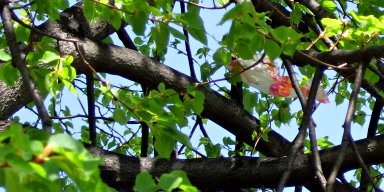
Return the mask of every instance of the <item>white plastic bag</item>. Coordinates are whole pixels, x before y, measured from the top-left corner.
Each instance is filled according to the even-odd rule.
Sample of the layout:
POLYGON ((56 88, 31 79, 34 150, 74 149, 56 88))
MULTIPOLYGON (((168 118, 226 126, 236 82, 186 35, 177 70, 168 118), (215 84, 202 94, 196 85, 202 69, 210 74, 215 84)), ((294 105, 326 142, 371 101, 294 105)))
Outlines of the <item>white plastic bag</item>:
MULTIPOLYGON (((262 92, 268 94, 278 97, 297 97, 297 96, 292 86, 289 76, 279 76, 279 72, 275 65, 271 62, 267 56, 265 56, 262 62, 245 71, 240 74, 242 81, 256 88, 262 92)), ((260 59, 261 56, 255 55, 253 60, 247 60, 237 59, 232 61, 229 66, 229 71, 236 71, 240 72, 244 70, 244 69, 253 65, 260 59)), ((320 85, 317 91, 316 98, 320 103, 330 103, 327 95, 320 85)), ((310 85, 311 81, 308 84, 300 87, 301 90, 306 97, 310 96, 309 95, 310 85)))

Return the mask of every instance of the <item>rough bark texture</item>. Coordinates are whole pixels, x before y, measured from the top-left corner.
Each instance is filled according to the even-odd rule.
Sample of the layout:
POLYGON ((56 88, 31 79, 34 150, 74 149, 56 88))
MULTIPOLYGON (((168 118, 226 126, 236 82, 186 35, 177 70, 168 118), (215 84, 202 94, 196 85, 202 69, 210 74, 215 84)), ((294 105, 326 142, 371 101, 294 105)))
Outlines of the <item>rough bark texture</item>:
MULTIPOLYGON (((78 40, 83 52, 86 57, 87 62, 89 62, 96 71, 104 72, 121 76, 136 82, 144 83, 151 88, 156 88, 161 81, 169 88, 179 91, 184 91, 187 87, 196 83, 189 77, 165 65, 160 64, 153 60, 144 56, 136 51, 120 47, 97 44, 88 40, 78 40)), ((199 89, 205 93, 205 102, 203 116, 213 121, 219 125, 226 128, 231 133, 244 139, 248 144, 253 145, 251 136, 254 130, 259 128, 258 120, 232 101, 213 91, 204 86, 199 89)), ((270 142, 261 141, 257 148, 264 154, 270 156, 283 156, 291 144, 280 135, 272 130, 269 135, 270 142)), ((72 43, 64 43, 61 49, 65 54, 77 55, 76 51, 72 43)), ((77 58, 73 63, 79 73, 86 70, 85 66, 82 62, 81 58, 77 58)))
MULTIPOLYGON (((104 159, 104 164, 101 168, 104 179, 109 185, 117 187, 127 187, 132 186, 135 176, 141 171, 149 172, 155 176, 159 176, 163 173, 175 170, 182 170, 186 171, 192 183, 206 190, 219 188, 264 187, 273 187, 277 185, 280 179, 281 173, 285 170, 288 157, 272 158, 252 158, 248 157, 232 158, 193 159, 185 160, 174 160, 143 158, 130 157, 117 154, 102 150, 99 148, 87 147, 93 154, 104 159)), ((365 157, 364 161, 368 164, 377 164, 383 162, 384 147, 384 135, 378 137, 361 140, 356 142, 360 154, 365 157)), ((311 158, 309 153, 308 155, 299 155, 294 164, 292 174, 287 183, 288 186, 293 186, 301 184, 311 184, 314 180, 315 176, 310 162, 311 158)), ((322 150, 320 154, 325 175, 328 175, 340 151, 340 147, 338 146, 326 150, 322 150)), ((342 172, 358 168, 360 165, 351 147, 349 147, 346 154, 344 163, 341 168, 342 172)))

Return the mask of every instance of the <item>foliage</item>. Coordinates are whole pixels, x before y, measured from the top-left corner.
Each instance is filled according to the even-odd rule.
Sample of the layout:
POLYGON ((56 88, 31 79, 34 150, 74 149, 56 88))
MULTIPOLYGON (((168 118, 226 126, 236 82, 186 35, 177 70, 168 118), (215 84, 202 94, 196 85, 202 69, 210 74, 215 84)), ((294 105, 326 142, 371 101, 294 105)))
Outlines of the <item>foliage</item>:
POLYGON ((153 180, 151 175, 145 172, 142 172, 137 175, 135 183, 136 183, 135 186, 134 190, 144 192, 149 192, 161 190, 162 191, 170 192, 177 189, 184 191, 191 192, 197 192, 198 190, 193 186, 192 185, 187 177, 186 173, 183 171, 172 171, 172 172, 168 174, 164 174, 158 179, 158 183, 153 180))
MULTIPOLYGON (((229 63, 234 59, 250 60, 256 55, 265 55, 284 74, 290 73, 291 78, 301 77, 301 86, 314 81, 315 71, 322 68, 330 69, 321 77, 321 85, 334 100, 331 105, 346 106, 348 102, 354 102, 352 120, 354 124, 365 128, 375 103, 384 98, 384 92, 382 88, 383 67, 380 63, 380 53, 373 53, 367 60, 363 54, 358 62, 333 63, 327 58, 316 58, 309 53, 317 52, 328 53, 335 50, 360 50, 375 46, 383 46, 384 20, 382 13, 384 5, 380 0, 350 1, 320 0, 319 5, 323 10, 322 14, 306 3, 293 1, 272 1, 288 13, 279 19, 287 19, 282 22, 272 16, 277 13, 271 10, 256 11, 252 1, 236 1, 218 0, 210 8, 195 0, 186 1, 160 0, 114 0, 112 5, 110 0, 83 0, 82 12, 90 25, 106 22, 112 26, 108 31, 120 31, 129 25, 133 42, 141 54, 163 63, 171 62, 168 57, 176 55, 188 56, 190 73, 195 74, 194 66, 201 78, 190 76, 196 83, 177 90, 169 89, 170 85, 163 82, 153 87, 147 87, 145 82, 108 81, 112 76, 101 73, 85 61, 90 58, 80 52, 73 55, 62 54, 60 42, 77 44, 40 30, 36 25, 48 21, 61 20, 60 12, 75 2, 66 0, 48 1, 41 0, 8 2, 16 18, 13 23, 16 40, 23 53, 22 57, 36 86, 49 105, 48 110, 53 120, 52 127, 55 134, 51 135, 16 123, 0 134, 0 183, 10 191, 37 189, 55 191, 61 190, 100 191, 112 190, 100 180, 98 167, 102 161, 90 155, 79 141, 72 140, 69 134, 82 141, 119 153, 132 156, 170 158, 175 152, 186 158, 204 157, 217 158, 226 152, 226 157, 240 156, 253 156, 259 141, 270 142, 269 134, 275 129, 291 128, 289 132, 296 131, 294 123, 301 126, 306 116, 305 107, 298 107, 297 99, 276 97, 262 93, 243 83, 239 99, 232 95, 234 86, 242 82, 241 75, 228 71, 229 63), (206 94, 209 90, 236 102, 247 112, 257 118, 258 127, 252 128, 252 143, 243 143, 230 137, 223 137, 222 143, 214 143, 204 131, 211 119, 205 119, 206 94), (202 10, 218 11, 226 8, 216 28, 227 26, 225 34, 218 38, 212 38, 202 10), (356 68, 364 62, 363 89, 359 91, 357 101, 351 101, 355 85, 356 68), (86 78, 76 71, 78 63, 86 63, 86 70, 92 72, 93 87, 83 82, 86 78), (97 111, 97 117, 91 117, 82 104, 90 99, 89 88, 94 93, 93 112, 97 111), (201 130, 202 136, 196 140, 191 139, 197 126, 201 130), (90 136, 90 129, 98 129, 95 143, 90 136), (308 57, 304 63, 297 58, 297 52, 308 57), (186 10, 175 8, 179 3, 187 6, 186 10), (298 66, 293 72, 288 70, 294 65, 298 66), (90 124, 92 118, 96 121, 96 126, 90 124), (190 46, 197 52, 192 56, 190 46), (82 120, 73 123, 74 117, 82 120), (35 38, 36 33, 42 37, 35 38), (145 135, 146 128, 149 133, 145 135)), ((141 173, 137 176, 134 189, 140 191, 175 190, 196 191, 183 171, 175 171, 154 179, 149 173, 141 173)), ((19 83, 20 72, 15 66, 2 24, 0 42, 0 81, 11 87, 19 83)), ((336 145, 327 135, 314 142, 319 149, 327 149, 336 145)), ((384 129, 382 114, 380 110, 375 132, 382 134, 384 129)), ((315 152, 307 135, 303 145, 307 155, 315 152)), ((34 121, 15 116, 9 120, 17 122, 18 118, 29 123, 34 121)), ((383 169, 380 164, 371 175, 379 175, 383 169)), ((361 175, 357 169, 355 179, 360 181, 361 175)), ((34 112, 35 106, 32 102, 27 107, 34 112)), ((264 157, 264 153, 260 152, 255 156, 264 157)), ((374 182, 382 183, 381 176, 374 182)), ((224 127, 232 131, 237 129, 224 127)))
POLYGON ((33 191, 37 190, 42 191, 61 191, 62 189, 69 190, 74 187, 80 191, 115 191, 102 182, 99 176, 99 170, 98 166, 102 163, 101 159, 93 157, 84 147, 80 142, 75 140, 67 134, 57 134, 50 137, 45 131, 24 127, 20 124, 14 122, 8 129, 1 133, 0 138, 1 143, 0 146, 1 150, 0 159, 0 185, 5 187, 9 191, 33 191))

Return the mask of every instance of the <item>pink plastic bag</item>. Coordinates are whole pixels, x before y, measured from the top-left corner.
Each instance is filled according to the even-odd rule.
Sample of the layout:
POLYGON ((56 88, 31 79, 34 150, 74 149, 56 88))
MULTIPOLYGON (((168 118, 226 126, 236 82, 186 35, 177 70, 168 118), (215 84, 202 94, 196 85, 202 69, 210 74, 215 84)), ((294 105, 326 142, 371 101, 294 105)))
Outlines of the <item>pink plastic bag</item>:
MULTIPOLYGON (((265 56, 262 62, 247 70, 240 74, 242 81, 256 88, 262 92, 268 94, 278 97, 297 97, 297 96, 292 86, 289 76, 279 76, 278 70, 275 65, 271 62, 267 56, 265 56)), ((260 59, 259 55, 255 55, 253 60, 247 60, 237 59, 232 61, 229 66, 229 71, 242 71, 246 68, 251 66, 256 63, 256 61, 260 59)), ((321 103, 330 103, 327 95, 320 85, 316 95, 316 99, 321 103)), ((309 91, 311 82, 307 83, 309 84, 300 87, 301 90, 306 97, 310 96, 309 95, 309 91)))

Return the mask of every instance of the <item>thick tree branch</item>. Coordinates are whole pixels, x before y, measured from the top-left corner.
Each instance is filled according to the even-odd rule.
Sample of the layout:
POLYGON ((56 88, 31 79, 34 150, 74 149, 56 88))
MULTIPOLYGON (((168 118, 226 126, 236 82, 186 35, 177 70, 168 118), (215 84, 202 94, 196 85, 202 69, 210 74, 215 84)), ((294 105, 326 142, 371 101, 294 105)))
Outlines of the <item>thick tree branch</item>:
MULTIPOLYGON (((140 83, 148 82, 152 83, 151 88, 156 87, 164 79, 170 88, 174 88, 177 90, 182 90, 195 83, 191 79, 184 75, 163 65, 152 66, 155 62, 131 50, 114 47, 115 46, 98 45, 90 41, 86 41, 85 47, 89 48, 93 52, 86 56, 99 72, 109 72, 123 76, 140 83), (151 71, 147 70, 146 65, 153 67, 151 71), (122 57, 120 58, 115 55, 107 53, 116 53, 122 57), (111 60, 114 65, 105 65, 105 63, 110 63, 111 60), (131 66, 130 61, 137 62, 131 66)), ((208 99, 206 102, 206 108, 205 115, 224 127, 237 127, 236 130, 229 130, 233 133, 247 137, 248 142, 251 142, 250 135, 251 131, 258 127, 258 123, 252 116, 245 112, 238 106, 225 99, 219 94, 206 89, 203 89, 208 99), (213 115, 218 111, 224 110, 228 113, 221 115, 213 115), (215 98, 221 98, 216 101, 215 98), (235 114, 233 119, 232 114, 235 114)), ((106 35, 109 28, 102 24, 98 24, 97 26, 81 25, 79 23, 85 22, 83 16, 79 13, 79 9, 75 6, 68 11, 64 12, 62 18, 63 21, 59 23, 49 22, 40 27, 43 30, 52 34, 60 34, 63 38, 72 35, 65 32, 73 32, 98 41, 103 36, 96 32, 98 28, 100 33, 106 35), (76 18, 72 15, 71 11, 75 13, 76 18), (73 18, 71 21, 65 18, 73 18)), ((341 51, 337 50, 323 53, 307 52, 306 54, 317 60, 332 63, 336 63, 351 62, 359 60, 363 55, 366 57, 376 57, 384 55, 384 47, 369 47, 364 49, 341 51)), ((0 115, 0 119, 6 119, 18 109, 22 106, 31 101, 18 89, 4 94, 11 94, 20 93, 19 98, 26 98, 19 100, 23 102, 19 102, 10 103, 9 98, 6 99, 1 96, 0 101, 7 101, 0 107, 6 107, 0 115)), ((269 152, 268 155, 281 155, 284 150, 289 146, 289 142, 283 139, 278 146, 283 147, 274 152, 269 152)), ((295 59, 301 64, 311 63, 311 61, 302 56, 303 52, 297 52, 295 59)), ((273 144, 275 139, 279 140, 283 137, 277 136, 272 132, 271 140, 273 144)), ((76 54, 75 50, 71 46, 67 46, 67 53, 76 54)), ((78 69, 80 73, 86 71, 78 65, 78 69)), ((271 144, 261 144, 262 146, 271 144)), ((2 91, 8 91, 1 88, 2 91)))
POLYGON ((380 58, 384 57, 384 46, 369 46, 364 48, 358 49, 354 49, 346 50, 348 49, 338 50, 334 50, 326 52, 304 51, 296 51, 294 57, 297 62, 298 66, 303 66, 308 64, 319 65, 317 61, 320 61, 336 66, 346 63, 350 64, 359 62, 366 59, 369 60, 375 58, 380 58), (308 56, 312 58, 311 60, 308 56))
MULTIPOLYGON (((192 86, 197 83, 187 76, 164 65, 162 65, 130 49, 98 44, 84 38, 88 38, 99 41, 110 32, 108 26, 102 22, 94 25, 89 25, 82 14, 79 4, 67 10, 62 14, 60 22, 47 22, 38 28, 46 33, 64 38, 76 39, 76 35, 81 37, 78 42, 82 49, 86 59, 96 71, 119 75, 139 83, 145 84, 150 88, 156 88, 159 83, 163 82, 170 88, 180 91, 184 91, 188 86, 192 86)), ((206 87, 200 87, 205 94, 205 110, 203 115, 228 130, 228 131, 241 138, 250 145, 254 143, 251 136, 254 130, 259 128, 258 120, 248 113, 238 105, 206 87)), ((6 119, 23 106, 32 101, 28 96, 30 95, 21 87, 12 88, 0 87, 0 102, 3 109, 0 115, 0 119, 6 119), (8 95, 19 94, 18 97, 25 99, 17 100, 9 100, 8 95)), ((268 156, 282 156, 287 150, 291 143, 284 138, 272 130, 269 134, 269 142, 260 142, 258 146, 258 150, 268 156)), ((79 74, 88 72, 88 68, 82 64, 82 60, 72 42, 64 42, 60 41, 60 49, 62 54, 69 54, 74 56, 75 60, 74 64, 79 74)), ((39 39, 38 35, 35 39, 39 39)))
MULTIPOLYGON (((87 38, 91 39, 95 41, 100 41, 106 37, 110 34, 114 32, 112 28, 108 24, 104 22, 88 23, 85 17, 82 12, 82 4, 77 4, 62 12, 60 18, 59 22, 49 20, 36 28, 41 32, 46 33, 46 34, 64 39, 71 39, 73 36, 87 38)), ((32 95, 25 90, 29 90, 26 85, 20 81, 13 87, 8 87, 0 81, 0 120, 5 120, 7 119, 25 105, 32 102, 32 95)), ((31 35, 31 39, 38 42, 42 35, 37 32, 32 30, 31 35)), ((17 18, 13 16, 13 19, 22 24, 22 21, 17 18)), ((29 26, 25 24, 26 28, 29 26)))
MULTIPOLYGON (((146 84, 150 88, 156 88, 161 81, 169 88, 179 91, 184 91, 188 86, 192 86, 199 82, 194 81, 189 77, 165 65, 160 64, 153 60, 144 56, 137 52, 129 49, 113 46, 104 45, 95 43, 89 40, 79 40, 79 45, 81 45, 86 59, 96 71, 122 76, 133 81, 146 84)), ((206 87, 200 87, 200 89, 205 95, 205 103, 203 115, 226 129, 233 134, 242 138, 249 144, 253 143, 251 136, 253 131, 258 129, 259 125, 257 120, 238 105, 206 87)), ((259 149, 263 154, 270 156, 279 156, 285 153, 285 151, 291 144, 273 130, 269 136, 269 142, 260 142, 259 149)), ((76 59, 73 64, 79 73, 85 73, 86 67, 78 57, 75 49, 72 43, 62 42, 60 48, 63 53, 74 55, 76 59)))
MULTIPOLYGON (((104 158, 104 163, 101 168, 102 172, 107 173, 104 179, 111 185, 117 187, 125 187, 132 186, 136 175, 141 171, 146 171, 156 176, 175 170, 185 170, 193 183, 202 189, 213 189, 229 187, 276 187, 279 181, 281 174, 285 171, 288 157, 274 158, 221 158, 205 159, 171 160, 129 157, 116 154, 93 147, 89 147, 90 151, 95 155, 104 158)), ((365 139, 356 142, 359 152, 364 158, 365 162, 369 165, 378 164, 384 161, 382 154, 384 153, 384 134, 378 137, 365 139)), ((288 186, 292 186, 300 184, 307 184, 313 182, 313 168, 310 163, 311 159, 310 154, 306 155, 298 155, 292 169, 295 174, 291 175, 286 184, 288 186)), ((325 174, 328 175, 341 150, 340 145, 326 150, 320 151, 321 160, 325 174)), ((356 158, 352 148, 349 146, 346 151, 343 163, 339 171, 344 172, 358 168, 360 165, 356 158)))

